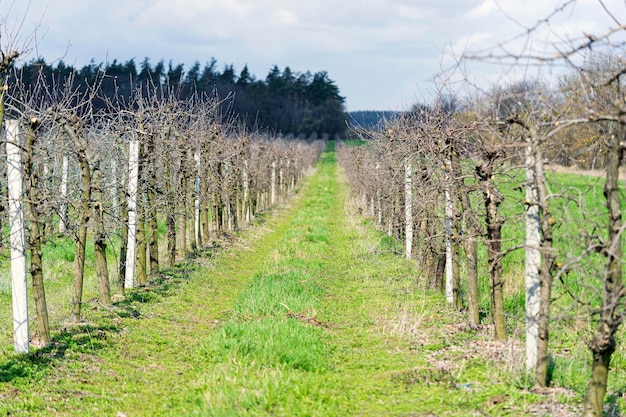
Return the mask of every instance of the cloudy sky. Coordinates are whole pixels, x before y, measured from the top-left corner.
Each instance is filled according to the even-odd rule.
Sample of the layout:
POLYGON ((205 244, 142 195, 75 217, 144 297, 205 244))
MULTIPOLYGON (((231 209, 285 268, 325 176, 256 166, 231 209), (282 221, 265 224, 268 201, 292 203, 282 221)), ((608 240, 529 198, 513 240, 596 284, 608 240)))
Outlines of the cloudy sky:
MULTIPOLYGON (((436 87, 434 76, 449 68, 456 56, 485 50, 525 32, 567 0, 0 0, 0 17, 5 18, 0 41, 4 45, 19 32, 22 45, 37 26, 36 42, 29 42, 31 50, 26 59, 42 56, 49 62, 61 58, 66 62, 78 66, 86 65, 93 58, 97 63, 115 59, 122 62, 134 57, 138 64, 147 56, 154 64, 161 59, 185 64, 186 69, 196 60, 203 64, 215 56, 220 66, 232 63, 238 73, 246 63, 256 78, 264 78, 273 64, 300 72, 326 70, 345 96, 348 110, 401 110, 429 95, 436 87)), ((576 0, 560 12, 531 39, 521 35, 508 44, 512 50, 523 46, 547 54, 555 42, 581 37, 585 33, 603 33, 615 24, 598 0, 576 0)), ((470 61, 464 65, 463 75, 476 82, 495 82, 507 68, 470 61)), ((603 0, 604 5, 619 19, 626 16, 625 0, 603 0)), ((453 77, 462 77, 458 71, 453 77)))

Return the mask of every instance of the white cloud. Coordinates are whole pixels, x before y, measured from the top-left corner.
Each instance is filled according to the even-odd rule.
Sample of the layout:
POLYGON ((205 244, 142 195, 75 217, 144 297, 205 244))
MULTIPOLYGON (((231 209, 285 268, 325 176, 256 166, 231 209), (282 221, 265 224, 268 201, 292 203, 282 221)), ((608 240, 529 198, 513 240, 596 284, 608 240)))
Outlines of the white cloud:
MULTIPOLYGON (((596 0, 578 0, 546 25, 531 38, 524 36, 524 28, 532 27, 562 4, 562 0, 340 0, 32 0, 27 25, 33 27, 43 13, 40 33, 48 29, 47 35, 38 43, 36 53, 50 60, 62 57, 68 62, 83 66, 93 57, 98 63, 108 59, 126 60, 134 57, 140 62, 145 56, 155 62, 162 58, 185 63, 187 68, 197 59, 202 63, 215 56, 221 65, 233 63, 239 71, 245 63, 258 78, 264 78, 271 65, 289 66, 295 71, 327 69, 346 97, 349 108, 389 109, 404 105, 407 97, 418 96, 415 92, 428 88, 433 77, 450 58, 443 56, 451 50, 459 54, 467 48, 485 50, 508 40, 507 47, 517 51, 524 48, 547 53, 555 42, 578 37, 583 33, 600 33, 615 25, 596 0), (66 55, 66 44, 71 40, 72 45, 66 55)), ((626 20, 626 10, 622 0, 603 0, 618 18, 626 20)), ((466 66, 478 76, 489 72, 470 62, 466 66)), ((15 13, 28 2, 15 0, 15 13)))
POLYGON ((488 46, 493 45, 494 40, 493 33, 487 32, 478 32, 465 35, 461 36, 458 40, 451 45, 451 48, 454 53, 459 56, 465 54, 471 51, 479 49, 483 49, 488 46))
POLYGON ((281 26, 288 26, 292 27, 299 23, 298 17, 292 12, 288 10, 283 9, 279 9, 272 14, 273 19, 271 20, 281 26))
POLYGON ((467 16, 472 19, 479 18, 483 18, 498 10, 494 0, 484 0, 481 4, 474 8, 470 10, 467 16))

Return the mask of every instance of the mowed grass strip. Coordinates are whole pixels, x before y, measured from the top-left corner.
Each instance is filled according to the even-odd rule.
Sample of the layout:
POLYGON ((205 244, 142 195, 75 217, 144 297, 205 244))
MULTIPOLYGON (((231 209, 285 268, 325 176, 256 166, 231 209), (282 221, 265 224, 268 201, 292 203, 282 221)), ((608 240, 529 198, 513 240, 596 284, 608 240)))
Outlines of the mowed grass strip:
POLYGON ((244 415, 325 415, 340 408, 339 400, 321 383, 330 369, 333 346, 324 323, 317 320, 318 313, 329 293, 322 287, 325 276, 325 261, 330 251, 330 232, 327 226, 333 196, 328 187, 329 168, 325 156, 318 166, 319 170, 303 193, 301 206, 285 233, 251 283, 241 293, 235 302, 231 319, 201 343, 200 356, 209 363, 207 375, 203 381, 204 401, 195 413, 199 415, 229 416, 244 415))
POLYGON ((415 263, 400 257, 388 238, 375 231, 368 221, 345 214, 349 196, 331 149, 323 155, 315 175, 309 179, 291 209, 266 223, 267 231, 247 238, 244 247, 232 248, 172 279, 176 284, 164 295, 149 288, 136 290, 120 308, 131 313, 128 317, 98 315, 98 327, 64 333, 64 347, 36 358, 6 357, 0 361, 0 369, 12 376, 2 378, 0 413, 13 415, 226 416, 531 415, 560 414, 573 399, 558 394, 549 398, 550 408, 541 408, 542 398, 525 390, 518 368, 523 366, 523 352, 515 342, 503 344, 492 343, 489 326, 469 330, 461 314, 447 310, 442 294, 427 289, 415 263))

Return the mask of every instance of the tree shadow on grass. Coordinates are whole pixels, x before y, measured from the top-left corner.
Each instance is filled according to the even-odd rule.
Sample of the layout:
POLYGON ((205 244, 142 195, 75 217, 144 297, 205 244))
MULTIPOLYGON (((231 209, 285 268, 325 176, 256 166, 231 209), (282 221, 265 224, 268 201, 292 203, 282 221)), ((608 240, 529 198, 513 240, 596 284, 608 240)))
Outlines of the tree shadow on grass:
MULTIPOLYGON (((6 383, 21 379, 37 379, 42 378, 52 369, 66 360, 80 360, 83 356, 95 354, 110 344, 109 337, 112 333, 119 333, 120 329, 116 324, 111 324, 111 315, 106 319, 110 324, 82 323, 65 327, 54 337, 49 345, 34 349, 28 354, 10 354, 0 357, 0 383, 6 383)), ((141 313, 139 308, 141 304, 157 302, 176 293, 184 283, 188 282, 191 272, 197 268, 192 262, 184 262, 173 268, 165 269, 156 277, 150 280, 148 285, 129 290, 124 299, 114 302, 113 308, 105 308, 114 318, 121 319, 129 318, 140 319, 141 313)), ((210 258, 219 247, 217 246, 199 251, 196 255, 205 258, 210 258)), ((101 311, 106 315, 103 310, 95 309, 101 311)))
POLYGON ((191 270, 187 268, 183 269, 178 269, 159 274, 158 276, 150 280, 148 284, 143 286, 139 286, 127 292, 124 300, 116 303, 116 306, 129 308, 134 304, 143 304, 156 302, 163 298, 173 295, 184 283, 188 282, 191 270))
POLYGON ((29 353, 8 355, 0 363, 0 383, 10 382, 19 379, 37 379, 42 377, 49 371, 67 358, 78 357, 85 355, 92 355, 109 345, 109 334, 120 332, 116 325, 97 325, 80 323, 67 328, 63 328, 59 334, 53 337, 50 344, 40 348, 36 348, 29 353))
POLYGON ((182 285, 188 282, 192 272, 198 268, 194 262, 194 258, 210 259, 221 249, 221 245, 215 241, 212 245, 189 254, 189 258, 185 262, 177 263, 175 267, 171 268, 165 268, 155 277, 151 278, 147 284, 142 286, 138 286, 127 292, 124 300, 115 303, 116 306, 128 308, 135 303, 142 304, 154 302, 172 295, 176 293, 182 285))
POLYGON ((620 405, 623 404, 623 400, 626 395, 626 386, 622 385, 614 389, 607 393, 607 395, 604 407, 604 411, 603 415, 605 415, 608 417, 621 417, 625 415, 620 411, 620 405))

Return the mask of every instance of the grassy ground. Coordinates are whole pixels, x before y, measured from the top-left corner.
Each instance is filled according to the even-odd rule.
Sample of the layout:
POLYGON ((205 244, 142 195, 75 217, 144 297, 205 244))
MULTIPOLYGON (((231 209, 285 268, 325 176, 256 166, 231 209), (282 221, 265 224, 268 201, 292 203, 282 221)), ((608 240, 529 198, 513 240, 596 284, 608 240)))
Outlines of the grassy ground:
MULTIPOLYGON (((0 414, 12 415, 149 416, 154 415, 225 416, 369 416, 568 415, 575 412, 583 392, 568 386, 571 377, 545 395, 530 393, 523 374, 523 351, 520 342, 492 343, 490 326, 467 327, 463 315, 445 310, 443 296, 424 287, 414 264, 395 255, 388 242, 363 219, 347 215, 348 195, 331 151, 326 153, 291 205, 261 225, 242 234, 234 244, 213 254, 209 252, 176 270, 168 271, 146 288, 136 290, 110 310, 103 310, 92 302, 86 304, 86 324, 72 327, 62 324, 63 311, 56 313, 55 345, 25 356, 12 355, 8 339, 1 340, 4 354, 0 358, 0 414)), ((1 296, 0 312, 10 308, 10 298, 1 296)))

